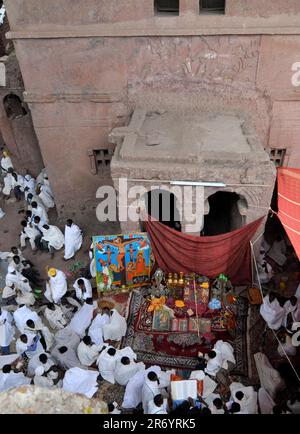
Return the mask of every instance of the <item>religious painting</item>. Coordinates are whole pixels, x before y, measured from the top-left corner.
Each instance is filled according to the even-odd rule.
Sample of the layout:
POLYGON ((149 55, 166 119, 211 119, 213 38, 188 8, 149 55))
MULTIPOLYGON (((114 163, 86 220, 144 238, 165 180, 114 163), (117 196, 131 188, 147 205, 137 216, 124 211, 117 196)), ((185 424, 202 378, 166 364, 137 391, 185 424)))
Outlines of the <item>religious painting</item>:
POLYGON ((178 326, 178 331, 181 332, 187 332, 188 330, 188 319, 179 319, 178 326))
POLYGON ((189 325, 188 323, 189 331, 192 332, 198 332, 198 319, 196 318, 189 318, 189 325))
POLYGON ((166 309, 162 308, 162 309, 154 311, 153 318, 152 329, 156 331, 169 331, 171 326, 171 319, 170 312, 166 309))
POLYGON ((136 287, 148 285, 150 280, 150 242, 146 233, 130 233, 124 235, 94 236, 93 239, 94 254, 96 266, 96 275, 97 287, 99 291, 107 291, 112 288, 124 286, 129 287, 136 287))
POLYGON ((200 318, 199 321, 199 330, 201 334, 204 334, 211 333, 211 320, 209 319, 204 318, 200 318))

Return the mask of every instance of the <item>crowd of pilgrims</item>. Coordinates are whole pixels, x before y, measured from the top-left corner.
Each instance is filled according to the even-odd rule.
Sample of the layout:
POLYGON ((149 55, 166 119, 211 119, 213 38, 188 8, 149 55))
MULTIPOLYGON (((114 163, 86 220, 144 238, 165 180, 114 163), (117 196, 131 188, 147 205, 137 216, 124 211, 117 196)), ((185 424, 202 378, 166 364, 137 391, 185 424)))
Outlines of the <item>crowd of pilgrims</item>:
MULTIPOLYGON (((107 403, 111 414, 140 412, 146 414, 254 414, 258 412, 258 394, 253 387, 232 380, 231 373, 236 364, 233 347, 229 343, 219 340, 206 355, 198 354, 198 365, 188 378, 202 381, 203 389, 198 401, 188 398, 174 408, 170 395, 170 381, 176 370, 164 370, 155 365, 147 368, 144 363, 137 361, 137 356, 130 347, 120 348, 121 339, 125 336, 127 327, 125 318, 109 303, 99 304, 93 297, 92 278, 96 276, 92 248, 90 252, 90 265, 85 274, 72 283, 68 282, 64 272, 54 267, 49 268, 44 292, 39 296, 33 290, 44 283, 32 262, 25 258, 22 251, 30 246, 34 252, 49 251, 52 259, 55 251, 64 248, 64 260, 70 260, 82 246, 83 234, 79 227, 70 220, 66 222, 64 235, 58 227, 49 223, 48 212, 55 204, 45 168, 36 179, 29 175, 21 176, 15 172, 9 153, 4 149, 1 160, 2 180, 2 195, 7 204, 13 194, 16 201, 25 201, 24 216, 22 220, 18 247, 13 246, 9 252, 0 252, 0 259, 8 265, 0 308, 0 335, 1 359, 10 357, 10 363, 1 362, 0 379, 0 392, 23 385, 33 385, 46 388, 62 388, 68 392, 82 394, 90 398, 100 396, 104 383, 124 385, 124 395, 121 400, 107 403), (214 391, 220 386, 228 389, 227 399, 214 391)), ((271 413, 282 413, 283 409, 271 402, 271 413)), ((4 211, 0 208, 0 219, 5 217, 4 211)))

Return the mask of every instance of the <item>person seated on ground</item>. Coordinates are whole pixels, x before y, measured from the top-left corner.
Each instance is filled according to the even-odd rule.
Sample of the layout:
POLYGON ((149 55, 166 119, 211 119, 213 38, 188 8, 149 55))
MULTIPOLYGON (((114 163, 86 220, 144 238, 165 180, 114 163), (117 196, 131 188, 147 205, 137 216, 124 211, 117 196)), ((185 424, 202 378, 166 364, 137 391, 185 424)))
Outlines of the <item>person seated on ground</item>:
POLYGON ((115 376, 114 378, 115 369, 118 358, 117 350, 114 347, 110 346, 103 346, 103 347, 96 362, 98 367, 99 372, 104 380, 105 380, 113 384, 115 384, 115 376))
POLYGON ((142 390, 142 403, 144 414, 148 414, 148 406, 150 401, 153 400, 156 395, 160 394, 159 384, 159 380, 158 376, 155 371, 151 371, 147 374, 142 390))
POLYGON ((30 283, 36 286, 40 286, 42 284, 42 280, 40 276, 40 274, 34 267, 34 266, 31 261, 25 260, 23 260, 22 263, 23 268, 22 273, 22 275, 30 281, 30 283))
POLYGON ((142 362, 138 363, 134 360, 130 359, 128 356, 124 356, 120 358, 122 359, 117 360, 115 367, 114 376, 117 383, 123 386, 126 386, 131 378, 139 371, 144 369, 144 365, 142 362))
POLYGON ((94 303, 92 298, 88 298, 85 302, 81 308, 76 312, 69 325, 67 326, 71 329, 76 333, 82 338, 85 334, 86 331, 89 327, 92 321, 94 313, 96 306, 95 307, 96 302, 94 303))
POLYGON ((36 201, 32 201, 31 204, 31 210, 34 217, 37 216, 39 216, 42 222, 43 220, 44 224, 48 224, 49 222, 49 220, 47 212, 44 206, 40 202, 39 205, 36 201))
POLYGON ((103 333, 104 341, 119 341, 124 337, 126 333, 127 327, 126 319, 122 316, 120 315, 116 309, 112 309, 110 312, 110 316, 109 323, 103 325, 103 333))
POLYGON ((282 323, 283 327, 285 327, 288 332, 288 333, 292 334, 294 333, 292 329, 293 323, 295 322, 299 322, 300 320, 300 299, 294 296, 291 296, 285 303, 283 307, 284 311, 284 315, 282 323))
POLYGON ((44 367, 40 365, 35 370, 35 374, 33 378, 33 383, 35 386, 52 389, 59 386, 55 385, 52 379, 48 377, 44 367))
POLYGON ((34 295, 32 293, 32 289, 29 282, 27 278, 26 278, 12 266, 10 264, 7 271, 6 279, 5 277, 5 283, 6 287, 14 288, 16 291, 16 300, 17 304, 22 305, 22 304, 27 305, 34 305, 35 301, 34 295))
POLYGON ((83 238, 82 231, 71 219, 68 219, 65 226, 65 248, 64 259, 67 260, 74 258, 75 255, 77 251, 79 251, 82 245, 83 238))
POLYGON ((98 377, 99 375, 97 371, 89 370, 83 370, 79 368, 73 368, 68 370, 65 374, 63 381, 63 390, 70 393, 75 393, 83 395, 91 399, 98 391, 101 384, 98 377))
POLYGON ((66 298, 62 298, 61 301, 60 307, 68 323, 69 323, 74 316, 77 311, 78 311, 78 307, 75 306, 69 302, 66 298))
POLYGON ((52 303, 48 303, 45 309, 44 314, 45 317, 48 322, 51 329, 56 330, 60 330, 64 328, 67 324, 68 322, 65 316, 61 307, 52 303))
POLYGON ((26 210, 25 213, 25 219, 23 220, 27 220, 26 221, 29 225, 33 225, 34 223, 32 212, 31 210, 26 210))
POLYGON ((59 250, 63 248, 64 244, 64 236, 60 229, 57 226, 44 224, 42 228, 42 236, 41 241, 44 245, 44 247, 48 249, 51 255, 51 259, 53 259, 54 255, 54 250, 59 250))
POLYGON ((45 372, 48 372, 51 367, 56 365, 53 359, 51 358, 49 352, 48 354, 44 352, 42 353, 37 354, 29 360, 27 368, 27 376, 32 377, 34 376, 35 369, 40 366, 42 366, 45 370, 45 372))
POLYGON ((89 298, 92 298, 93 294, 92 293, 92 286, 89 280, 85 278, 81 277, 74 282, 73 288, 74 288, 76 292, 76 296, 77 300, 82 301, 84 301, 89 298))
POLYGON ((88 334, 96 345, 103 345, 103 327, 104 325, 109 323, 110 319, 110 309, 106 307, 102 308, 102 313, 97 313, 97 314, 93 320, 88 330, 88 334))
POLYGON ((223 403, 221 399, 222 398, 215 398, 210 405, 209 408, 211 412, 211 414, 224 414, 225 412, 223 403))
POLYGON ((230 383, 229 378, 230 372, 232 371, 236 364, 233 347, 227 342, 220 340, 215 343, 212 351, 211 351, 206 355, 207 365, 205 371, 208 375, 215 376, 220 383, 227 387, 230 383))
POLYGON ((35 251, 37 247, 35 241, 40 235, 39 231, 25 220, 24 219, 21 223, 22 229, 20 236, 20 244, 23 251, 26 247, 26 240, 29 239, 30 244, 33 251, 35 251))
POLYGON ((59 304, 67 292, 68 289, 67 284, 67 279, 65 274, 60 270, 54 268, 50 268, 48 272, 48 276, 46 284, 46 290, 44 294, 47 300, 56 304, 59 304))
POLYGON ((260 307, 260 313, 266 322, 268 327, 273 330, 277 330, 281 327, 284 316, 284 309, 280 305, 278 301, 274 292, 271 292, 263 298, 263 303, 260 307))
POLYGON ((245 413, 241 411, 241 407, 239 403, 235 402, 231 402, 233 403, 230 403, 228 407, 229 407, 228 410, 229 410, 229 414, 245 414, 245 413))
POLYGON ((28 378, 22 373, 21 372, 17 373, 13 372, 11 365, 7 364, 2 367, 2 373, 0 370, 0 392, 3 392, 23 385, 27 385, 30 384, 30 379, 28 378))
POLYGON ((57 346, 67 346, 71 348, 76 351, 81 340, 79 336, 73 330, 68 327, 70 326, 66 326, 66 327, 62 329, 57 332, 56 333, 54 337, 54 345, 57 346))
POLYGON ((246 414, 258 414, 258 398, 257 393, 251 385, 247 387, 240 383, 234 382, 230 385, 231 397, 231 401, 237 402, 241 407, 241 411, 246 414))
POLYGON ((41 343, 45 351, 49 351, 52 345, 54 340, 54 336, 53 335, 45 325, 40 322, 36 325, 34 321, 32 319, 28 319, 26 322, 26 326, 24 327, 24 331, 28 336, 28 334, 32 334, 34 336, 38 335, 41 343))
POLYGON ((82 365, 89 367, 95 363, 103 346, 102 345, 98 346, 92 343, 90 336, 84 336, 83 339, 78 346, 77 350, 77 354, 80 361, 82 365))
POLYGON ((0 306, 0 345, 1 353, 2 355, 6 355, 10 354, 10 346, 14 338, 15 332, 15 328, 12 324, 13 320, 11 313, 4 309, 0 306))
POLYGON ((30 359, 36 355, 41 353, 45 351, 39 340, 39 336, 30 334, 31 335, 21 334, 17 341, 16 342, 16 351, 22 358, 26 357, 30 359))
POLYGON ((165 398, 160 394, 154 396, 153 400, 149 401, 148 406, 148 414, 168 414, 168 400, 165 398))
POLYGON ((63 369, 67 370, 71 368, 78 367, 82 369, 87 369, 80 362, 74 349, 71 348, 67 346, 55 346, 51 352, 52 357, 54 358, 58 365, 59 366, 63 369))

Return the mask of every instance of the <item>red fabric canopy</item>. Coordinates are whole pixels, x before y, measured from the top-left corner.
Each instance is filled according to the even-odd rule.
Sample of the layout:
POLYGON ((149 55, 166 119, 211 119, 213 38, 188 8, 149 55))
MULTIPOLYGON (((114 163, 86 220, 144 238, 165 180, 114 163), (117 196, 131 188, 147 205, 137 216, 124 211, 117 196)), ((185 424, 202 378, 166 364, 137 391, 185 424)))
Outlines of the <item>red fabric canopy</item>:
POLYGON ((175 231, 148 216, 148 221, 145 222, 147 231, 151 240, 151 244, 157 264, 164 272, 182 272, 186 273, 197 272, 210 278, 214 278, 222 273, 227 274, 234 284, 246 284, 251 282, 251 253, 250 242, 257 231, 263 220, 264 216, 242 228, 229 233, 216 236, 210 236, 204 237, 189 235, 175 231))
POLYGON ((300 259, 300 169, 282 168, 278 168, 278 210, 279 208, 278 216, 282 224, 285 229, 299 259, 300 259))

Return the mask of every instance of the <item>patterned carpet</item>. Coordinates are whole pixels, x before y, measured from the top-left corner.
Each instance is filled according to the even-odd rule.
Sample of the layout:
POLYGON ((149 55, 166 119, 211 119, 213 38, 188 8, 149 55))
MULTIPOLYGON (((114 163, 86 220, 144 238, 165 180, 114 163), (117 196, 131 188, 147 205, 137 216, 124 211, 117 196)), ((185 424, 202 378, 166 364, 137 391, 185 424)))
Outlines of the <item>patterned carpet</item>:
MULTIPOLYGON (((127 322, 128 326, 126 336, 122 339, 121 347, 129 346, 137 353, 139 361, 143 361, 147 365, 156 364, 166 368, 187 369, 194 369, 197 362, 196 358, 198 351, 206 352, 210 349, 211 345, 204 345, 200 343, 197 333, 162 332, 152 331, 152 315, 147 313, 147 302, 145 299, 146 289, 142 289, 132 292, 129 302, 127 313, 127 322)), ((212 343, 219 339, 226 340, 234 346, 237 363, 234 374, 240 376, 248 376, 247 339, 247 327, 248 299, 239 296, 237 304, 237 326, 233 337, 226 332, 214 332, 214 339, 212 343)))

